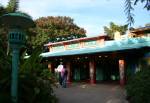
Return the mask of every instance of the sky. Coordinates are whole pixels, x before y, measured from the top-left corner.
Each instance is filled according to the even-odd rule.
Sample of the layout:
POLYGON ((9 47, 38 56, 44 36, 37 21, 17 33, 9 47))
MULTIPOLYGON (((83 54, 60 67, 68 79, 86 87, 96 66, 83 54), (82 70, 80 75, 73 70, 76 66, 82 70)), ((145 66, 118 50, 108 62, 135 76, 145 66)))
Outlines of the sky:
MULTIPOLYGON (((109 26, 109 23, 112 22, 119 25, 123 25, 127 23, 127 19, 124 11, 125 7, 124 8, 125 2, 125 0, 20 0, 19 6, 20 10, 27 13, 33 17, 33 19, 36 19, 40 17, 55 16, 68 16, 74 19, 74 23, 81 27, 85 29, 87 33, 85 34, 89 37, 101 35, 104 35, 104 32, 103 27, 105 26, 109 26)), ((147 23, 150 23, 150 11, 148 11, 145 9, 143 9, 143 4, 139 3, 139 4, 135 6, 135 8, 134 12, 135 16, 134 17, 135 21, 134 25, 131 26, 137 28, 135 27, 143 26, 147 23)), ((5 6, 7 5, 8 0, 0 0, 0 3, 5 6)))

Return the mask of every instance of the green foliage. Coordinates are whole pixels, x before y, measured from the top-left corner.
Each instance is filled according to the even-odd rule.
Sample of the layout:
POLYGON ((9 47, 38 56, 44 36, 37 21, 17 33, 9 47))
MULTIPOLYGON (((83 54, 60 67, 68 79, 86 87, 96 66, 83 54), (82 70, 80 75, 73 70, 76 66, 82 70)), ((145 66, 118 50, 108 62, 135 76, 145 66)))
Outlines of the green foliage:
POLYGON ((5 8, 1 3, 0 6, 0 16, 2 16, 4 14, 8 13, 17 12, 19 8, 19 0, 9 0, 8 3, 8 4, 5 8))
MULTIPOLYGON (((26 16, 32 18, 31 16, 24 12, 20 11, 18 11, 19 7, 19 0, 9 0, 8 3, 8 4, 5 8, 1 3, 0 6, 0 16, 1 16, 8 13, 18 12, 21 13, 26 16)), ((2 23, 0 23, 0 37, 1 37, 3 41, 3 46, 4 44, 5 48, 7 48, 8 44, 7 40, 8 28, 4 27, 2 23)), ((9 46, 8 49, 3 49, 5 50, 6 53, 6 51, 9 52, 9 46)), ((28 29, 27 32, 29 31, 28 29)))
POLYGON ((42 58, 38 56, 41 52, 41 49, 40 51, 38 47, 33 53, 30 58, 23 62, 20 69, 20 84, 19 88, 20 92, 20 102, 23 103, 55 103, 57 102, 57 98, 55 96, 53 92, 52 86, 54 86, 56 78, 55 80, 55 78, 48 70, 46 66, 44 66, 41 62, 42 58), (24 95, 25 94, 27 95, 24 95))
MULTIPOLYGON (((20 66, 18 80, 19 78, 18 89, 19 98, 18 96, 19 103, 57 103, 57 99, 54 94, 53 91, 52 87, 55 82, 55 78, 46 68, 42 63, 42 59, 39 56, 42 50, 36 49, 35 50, 29 59, 25 60, 20 58, 21 62, 20 61, 20 66)), ((0 103, 11 103, 10 89, 11 83, 11 56, 6 54, 7 48, 7 28, 2 28, 1 26, 0 31, 0 74, 0 103)), ((7 7, 0 6, 0 16, 7 13, 12 12, 16 12, 18 7, 18 0, 10 0, 7 7)))
POLYGON ((14 12, 18 11, 19 5, 19 0, 9 0, 8 4, 6 8, 7 11, 10 12, 14 12))
MULTIPOLYGON (((18 10, 18 6, 19 0, 9 0, 8 4, 5 8, 1 3, 0 6, 0 16, 1 16, 8 13, 16 12, 18 10)), ((8 46, 7 41, 8 28, 4 27, 2 23, 0 23, 0 36, 3 41, 2 45, 6 47, 4 48, 7 48, 7 44, 8 46)), ((7 52, 7 49, 2 49, 5 51, 3 52, 7 52)))
POLYGON ((28 38, 32 41, 29 44, 31 43, 33 46, 33 48, 37 46, 42 45, 42 46, 46 43, 51 42, 55 42, 67 40, 83 37, 87 36, 85 35, 85 31, 84 29, 79 27, 75 24, 74 25, 73 19, 69 18, 71 17, 65 17, 59 16, 57 17, 49 16, 47 17, 43 17, 36 20, 35 20, 37 28, 30 31, 33 31, 30 34, 33 32, 33 34, 37 34, 36 35, 31 37, 32 38, 28 38))
POLYGON ((0 55, 1 53, 0 58, 0 103, 10 103, 10 91, 9 93, 10 89, 10 81, 11 71, 11 67, 10 56, 7 56, 5 50, 5 44, 4 46, 3 41, 0 34, 0 55))
MULTIPOLYGON (((10 99, 11 101, 10 96, 10 88, 11 72, 11 60, 10 55, 7 55, 7 48, 6 50, 7 46, 7 29, 2 27, 2 24, 0 24, 0 103, 9 103, 11 102, 10 99)), ((0 16, 4 15, 4 14, 8 13, 7 9, 4 6, 0 5, 0 16)))
MULTIPOLYGON (((29 59, 25 60, 21 60, 20 65, 19 73, 18 94, 19 98, 18 96, 19 103, 57 103, 57 99, 55 95, 54 96, 53 88, 51 87, 55 86, 56 79, 55 78, 48 70, 43 64, 41 61, 42 60, 39 56, 41 50, 37 49, 33 52, 33 53, 29 59)), ((6 56, 6 53, 3 52, 3 49, 0 49, 0 53, 5 55, 2 55, 1 54, 0 61, 0 103, 9 103, 11 102, 10 95, 11 73, 11 68, 9 59, 8 61, 8 56, 6 56)), ((2 42, 0 43, 1 44, 2 44, 2 42)), ((1 45, 0 46, 1 48, 1 45)))
POLYGON ((144 25, 148 27, 149 25, 150 27, 150 23, 148 23, 144 25))
POLYGON ((144 3, 145 4, 144 8, 147 9, 148 12, 150 9, 150 0, 125 0, 125 12, 127 16, 127 21, 128 25, 132 25, 130 24, 134 23, 134 16, 133 18, 134 14, 132 12, 134 9, 133 5, 137 5, 138 2, 144 3))
POLYGON ((118 25, 112 22, 111 21, 109 27, 105 26, 104 27, 104 31, 112 40, 114 38, 114 34, 116 31, 120 32, 121 35, 125 34, 127 30, 128 26, 126 25, 118 25))
POLYGON ((6 11, 3 5, 0 4, 0 16, 2 16, 6 11))
POLYGON ((137 72, 133 77, 132 75, 128 81, 127 85, 126 86, 127 95, 130 102, 131 103, 150 103, 150 68, 143 68, 142 71, 137 72))

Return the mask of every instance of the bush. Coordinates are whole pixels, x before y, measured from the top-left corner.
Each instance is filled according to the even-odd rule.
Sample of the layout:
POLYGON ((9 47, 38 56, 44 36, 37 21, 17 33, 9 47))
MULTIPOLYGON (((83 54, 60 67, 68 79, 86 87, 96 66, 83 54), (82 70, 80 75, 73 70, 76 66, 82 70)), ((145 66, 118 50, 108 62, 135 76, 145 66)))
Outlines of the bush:
POLYGON ((150 103, 150 69, 146 68, 148 69, 142 69, 142 70, 138 72, 134 75, 130 77, 126 86, 127 96, 130 102, 131 103, 150 103))
MULTIPOLYGON (((53 88, 52 88, 55 83, 55 78, 41 62, 42 60, 43 59, 39 57, 39 54, 42 52, 38 49, 36 49, 33 53, 30 58, 26 60, 22 59, 20 63, 19 74, 18 79, 18 103, 57 103, 58 101, 53 91, 53 88)), ((10 89, 11 81, 11 63, 8 57, 0 46, 0 53, 5 55, 0 55, 1 56, 0 61, 0 103, 11 103, 10 89)), ((2 44, 0 40, 0 45, 2 44)))
POLYGON ((3 41, 2 39, 2 35, 0 33, 0 103, 9 103, 11 102, 10 99, 11 101, 10 96, 10 86, 11 72, 11 63, 10 59, 11 61, 10 55, 9 57, 6 53, 7 49, 6 50, 6 45, 3 41))
POLYGON ((20 95, 19 96, 20 103, 57 103, 57 99, 53 91, 53 88, 52 88, 55 84, 55 80, 56 80, 52 73, 47 69, 47 65, 43 65, 45 64, 41 63, 42 62, 42 58, 40 57, 39 56, 41 52, 41 50, 37 48, 38 49, 35 49, 32 55, 25 61, 23 59, 20 69, 19 88, 20 86, 19 91, 20 95))

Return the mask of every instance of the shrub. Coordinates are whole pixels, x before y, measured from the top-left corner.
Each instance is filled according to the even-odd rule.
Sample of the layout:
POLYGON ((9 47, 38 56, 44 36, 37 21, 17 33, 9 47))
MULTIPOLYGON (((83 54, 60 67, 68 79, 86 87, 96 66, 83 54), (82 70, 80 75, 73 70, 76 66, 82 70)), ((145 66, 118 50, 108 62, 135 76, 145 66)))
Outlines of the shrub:
POLYGON ((2 39, 2 35, 0 33, 0 103, 8 103, 12 102, 9 100, 11 100, 10 97, 10 86, 11 72, 11 62, 10 55, 9 57, 6 53, 7 49, 6 50, 6 45, 3 41, 2 39))
POLYGON ((56 80, 52 73, 49 71, 48 70, 42 62, 42 58, 40 57, 39 56, 41 52, 41 50, 37 48, 37 50, 36 48, 30 58, 28 58, 25 62, 23 59, 20 69, 19 88, 20 86, 19 90, 20 96, 19 94, 20 103, 57 103, 57 99, 53 91, 52 85, 53 86, 55 84, 55 80, 56 80))
POLYGON ((138 72, 134 75, 130 77, 126 86, 127 95, 130 102, 133 103, 150 103, 150 69, 146 68, 148 69, 142 69, 142 70, 138 72))
MULTIPOLYGON (((20 66, 18 80, 19 78, 18 85, 18 103, 57 103, 58 100, 57 99, 53 91, 53 87, 52 89, 53 84, 55 84, 55 78, 41 62, 42 60, 43 59, 39 57, 39 54, 42 52, 38 49, 36 49, 33 53, 30 58, 26 60, 22 59, 20 63, 20 66)), ((0 46, 0 51, 1 54, 5 54, 4 55, 0 55, 1 56, 0 61, 0 103, 11 103, 10 93, 11 77, 11 63, 8 57, 0 46)), ((0 42, 0 45, 2 44, 1 40, 0 42)))

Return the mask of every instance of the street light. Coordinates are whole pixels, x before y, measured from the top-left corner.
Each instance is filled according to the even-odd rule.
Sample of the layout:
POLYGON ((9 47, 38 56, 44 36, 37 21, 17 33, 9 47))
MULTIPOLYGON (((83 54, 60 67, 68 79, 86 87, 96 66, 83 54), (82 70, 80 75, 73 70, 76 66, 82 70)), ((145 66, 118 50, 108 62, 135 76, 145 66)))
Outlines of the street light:
POLYGON ((18 77, 19 61, 19 55, 20 49, 24 46, 25 42, 25 30, 31 27, 34 27, 35 25, 31 17, 23 13, 17 12, 13 13, 9 13, 4 15, 0 17, 0 23, 4 24, 2 25, 8 28, 9 29, 8 38, 10 46, 11 49, 12 47, 12 65, 11 82, 11 94, 12 102, 17 103, 18 101, 17 95, 18 93, 18 77))

